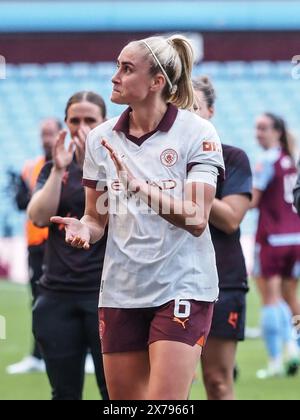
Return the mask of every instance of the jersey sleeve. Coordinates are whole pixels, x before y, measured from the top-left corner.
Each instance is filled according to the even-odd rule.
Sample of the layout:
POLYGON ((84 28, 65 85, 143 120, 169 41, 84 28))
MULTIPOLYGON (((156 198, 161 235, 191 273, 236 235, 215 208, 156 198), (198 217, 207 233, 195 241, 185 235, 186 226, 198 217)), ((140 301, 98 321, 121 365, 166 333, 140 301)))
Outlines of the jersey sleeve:
POLYGON ((253 180, 252 176, 252 172, 249 160, 245 152, 240 150, 234 154, 230 160, 230 164, 226 165, 226 179, 221 184, 221 189, 220 194, 221 198, 231 195, 247 195, 251 200, 252 196, 253 180))
POLYGON ((276 158, 267 154, 261 158, 256 164, 254 172, 254 177, 253 184, 254 188, 260 191, 265 191, 270 183, 274 177, 275 173, 275 167, 274 165, 276 161, 276 158))
POLYGON ((205 128, 197 140, 193 141, 191 149, 188 157, 187 174, 187 182, 202 182, 216 187, 217 185, 218 175, 223 179, 225 169, 223 157, 221 141, 215 129, 212 124, 207 122, 205 128))
POLYGON ((100 141, 99 139, 99 146, 97 143, 95 146, 95 135, 92 131, 87 138, 86 143, 85 160, 83 170, 83 186, 94 189, 100 191, 106 190, 107 186, 106 174, 104 162, 105 161, 104 156, 102 156, 100 141))

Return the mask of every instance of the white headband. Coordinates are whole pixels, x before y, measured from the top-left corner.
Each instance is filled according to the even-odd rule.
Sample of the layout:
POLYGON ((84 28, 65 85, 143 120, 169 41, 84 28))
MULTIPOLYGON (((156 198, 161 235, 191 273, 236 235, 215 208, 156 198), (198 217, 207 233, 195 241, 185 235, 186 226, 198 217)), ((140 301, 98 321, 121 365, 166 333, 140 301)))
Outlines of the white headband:
POLYGON ((171 81, 165 70, 160 62, 158 58, 149 44, 145 41, 142 42, 147 46, 147 47, 151 53, 161 70, 166 79, 168 84, 170 88, 170 92, 173 96, 176 92, 178 87, 175 85, 173 86, 171 81))

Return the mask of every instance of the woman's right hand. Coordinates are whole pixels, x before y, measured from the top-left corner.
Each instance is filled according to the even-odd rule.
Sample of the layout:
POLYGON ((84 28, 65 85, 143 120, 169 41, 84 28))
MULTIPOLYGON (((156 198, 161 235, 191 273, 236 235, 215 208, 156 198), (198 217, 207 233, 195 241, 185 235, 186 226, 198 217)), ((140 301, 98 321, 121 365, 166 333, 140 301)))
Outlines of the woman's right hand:
POLYGON ((67 168, 71 163, 73 159, 74 151, 74 143, 72 140, 67 150, 65 144, 65 140, 67 135, 67 131, 66 130, 62 130, 59 134, 58 138, 53 148, 53 160, 55 168, 59 170, 63 170, 67 168))
POLYGON ((88 250, 90 247, 90 241, 91 237, 90 233, 89 228, 77 219, 73 218, 66 218, 55 216, 56 217, 51 217, 50 221, 53 223, 64 226, 66 233, 66 242, 75 248, 88 250))

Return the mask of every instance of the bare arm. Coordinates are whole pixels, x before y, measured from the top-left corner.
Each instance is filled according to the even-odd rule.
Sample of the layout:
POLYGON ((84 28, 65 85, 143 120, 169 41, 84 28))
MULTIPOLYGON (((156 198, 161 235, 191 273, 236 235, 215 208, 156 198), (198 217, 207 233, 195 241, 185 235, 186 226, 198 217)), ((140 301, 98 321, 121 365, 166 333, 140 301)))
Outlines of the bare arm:
POLYGON ((82 219, 81 218, 81 223, 88 227, 91 236, 90 243, 93 244, 97 242, 104 236, 105 230, 108 220, 108 212, 107 199, 108 193, 103 191, 99 192, 90 188, 85 188, 86 198, 86 204, 85 213, 82 219), (98 213, 97 208, 97 203, 99 203, 99 210, 101 207, 101 214, 98 213))
POLYGON ((64 129, 59 135, 53 150, 53 168, 49 177, 43 188, 33 196, 29 204, 27 212, 30 219, 36 225, 40 227, 48 226, 50 218, 56 214, 58 210, 62 186, 62 182, 65 171, 72 161, 73 157, 73 142, 70 143, 68 150, 65 149, 65 141, 67 133, 64 129))
POLYGON ((207 225, 213 201, 215 197, 216 189, 207 184, 195 182, 186 184, 185 200, 179 200, 172 197, 168 194, 164 193, 157 187, 150 186, 143 182, 137 182, 136 187, 133 181, 133 187, 137 189, 139 197, 145 202, 164 219, 173 225, 185 230, 197 237, 201 236, 205 230, 207 225))
POLYGON ((237 194, 239 195, 230 195, 225 197, 221 200, 215 199, 213 203, 212 210, 210 216, 210 222, 213 226, 227 234, 230 235, 237 231, 246 214, 250 207, 250 199, 245 195, 237 194))
POLYGON ((30 219, 34 224, 40 227, 44 227, 49 225, 51 217, 56 214, 58 210, 62 186, 62 181, 65 171, 57 168, 53 167, 50 175, 45 185, 41 190, 34 194, 29 204, 27 212, 30 219))
POLYGON ((252 209, 258 208, 262 197, 263 196, 263 192, 259 190, 254 188, 253 191, 253 196, 250 207, 252 209))

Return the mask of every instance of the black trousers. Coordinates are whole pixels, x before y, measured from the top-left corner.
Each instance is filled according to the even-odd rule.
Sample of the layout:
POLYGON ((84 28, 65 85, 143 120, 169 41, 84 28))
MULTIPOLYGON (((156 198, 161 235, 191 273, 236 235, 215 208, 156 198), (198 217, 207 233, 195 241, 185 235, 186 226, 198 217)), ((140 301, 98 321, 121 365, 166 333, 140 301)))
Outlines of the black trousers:
POLYGON ((41 349, 46 365, 47 373, 52 389, 52 400, 81 400, 83 391, 85 360, 88 348, 90 349, 94 362, 97 382, 102 398, 107 400, 108 396, 104 374, 98 324, 98 297, 93 295, 58 293, 54 295, 41 291, 33 308, 33 331, 41 349))
MULTIPOLYGON (((28 247, 28 260, 29 270, 30 284, 32 296, 33 306, 38 296, 38 283, 43 273, 43 263, 45 248, 45 244, 37 246, 32 246, 28 247)), ((38 345, 35 339, 33 343, 32 355, 40 360, 42 358, 40 350, 38 345)))

